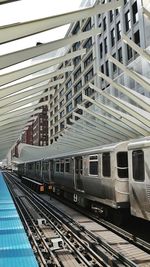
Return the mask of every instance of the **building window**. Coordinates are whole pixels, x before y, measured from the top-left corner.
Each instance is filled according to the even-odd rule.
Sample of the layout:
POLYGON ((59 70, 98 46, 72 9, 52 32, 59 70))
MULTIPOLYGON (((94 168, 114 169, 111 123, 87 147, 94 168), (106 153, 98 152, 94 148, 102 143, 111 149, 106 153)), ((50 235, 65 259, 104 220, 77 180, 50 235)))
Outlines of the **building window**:
POLYGON ((57 115, 54 120, 55 120, 55 124, 58 120, 58 115, 57 115))
MULTIPOLYGON (((118 67, 114 64, 112 64, 113 66, 113 73, 116 72, 117 68, 118 67)), ((115 52, 112 56, 115 58, 116 58, 116 54, 115 52)))
POLYGON ((101 72, 104 73, 104 65, 101 65, 101 72))
POLYGON ((89 159, 89 175, 98 175, 98 156, 96 155, 92 156, 90 156, 89 159))
POLYGON ((81 60, 81 56, 77 56, 79 57, 75 57, 73 60, 73 64, 76 66, 81 60))
POLYGON ((66 101, 70 100, 72 97, 72 91, 70 91, 66 96, 66 101))
POLYGON ((103 56, 103 43, 100 43, 100 58, 104 57, 103 56))
POLYGON ((64 93, 64 87, 60 92, 59 94, 61 98, 62 97, 64 93))
POLYGON ((87 50, 91 48, 92 44, 92 38, 90 37, 83 46, 83 48, 86 48, 87 50))
POLYGON ((94 75, 93 71, 93 67, 84 77, 85 83, 89 81, 91 78, 92 80, 93 75, 94 75))
POLYGON ((60 130, 64 129, 65 125, 64 126, 64 121, 60 123, 60 130))
POLYGON ((132 49, 127 43, 127 57, 129 61, 132 57, 132 49))
POLYGON ((80 46, 80 42, 76 42, 73 46, 73 51, 77 51, 78 50, 80 46))
POLYGON ((58 110, 58 106, 56 106, 54 110, 55 114, 58 110))
POLYGON ((131 27, 131 21, 129 9, 125 14, 125 21, 126 33, 131 27))
POLYGON ((92 104, 92 103, 88 101, 88 102, 85 103, 85 108, 89 108, 92 104))
POLYGON ((74 80, 75 80, 80 76, 81 72, 81 67, 75 72, 74 76, 74 80))
POLYGON ((104 40, 104 49, 106 55, 107 52, 107 36, 104 40))
POLYGON ((118 58, 119 62, 122 62, 122 48, 121 46, 118 50, 118 58))
POLYGON ((144 181, 145 177, 144 162, 144 152, 141 150, 136 150, 132 152, 132 162, 133 176, 134 180, 141 182, 144 181))
POLYGON ((60 102, 60 106, 61 108, 64 104, 64 99, 62 99, 62 101, 60 102))
POLYGON ((110 177, 111 175, 111 170, 110 157, 110 153, 108 152, 104 153, 102 155, 102 175, 105 177, 110 177))
POLYGON ((113 20, 114 18, 114 11, 112 9, 109 13, 110 20, 110 24, 113 20))
POLYGON ((54 99, 54 103, 56 103, 58 101, 58 97, 57 95, 54 99))
POLYGON ((53 124, 53 120, 50 121, 50 126, 54 125, 53 124))
POLYGON ((82 101, 82 94, 80 95, 75 99, 74 104, 76 108, 77 104, 80 104, 82 101))
POLYGON ((66 88, 69 89, 71 87, 72 83, 71 78, 66 84, 66 88))
POLYGON ((121 38, 121 25, 120 21, 116 24, 117 32, 117 40, 118 42, 121 38))
POLYGON ((80 29, 80 22, 78 21, 75 26, 72 32, 73 35, 77 34, 80 29))
MULTIPOLYGON (((83 110, 81 109, 77 109, 76 112, 77 113, 81 115, 83 114, 83 110)), ((77 118, 78 117, 74 118, 77 119, 77 118)))
POLYGON ((63 109, 60 113, 60 117, 61 119, 64 115, 65 113, 63 109))
POLYGON ((80 89, 82 86, 82 80, 80 80, 74 87, 74 93, 77 93, 80 89))
POLYGON ((134 37, 134 41, 139 47, 140 45, 140 37, 139 30, 135 32, 134 37))
POLYGON ((119 13, 118 7, 115 11, 116 15, 116 17, 119 13))
POLYGON ((135 2, 134 3, 132 6, 133 20, 133 24, 135 24, 138 20, 138 12, 137 1, 135 2))
POLYGON ((55 126, 55 133, 59 132, 58 131, 58 126, 59 125, 55 126))
POLYGON ((111 42, 112 48, 115 44, 115 30, 113 28, 111 31, 111 42))
POLYGON ((108 59, 105 64, 106 74, 108 77, 109 75, 109 68, 108 59))
POLYGON ((72 107, 73 109, 72 104, 71 102, 66 108, 66 112, 68 113, 73 110, 72 109, 72 107))
POLYGON ((90 30, 92 26, 91 23, 91 18, 90 18, 83 30, 83 32, 90 30))
POLYGON ((73 123, 69 120, 72 119, 72 115, 70 116, 66 119, 66 123, 70 125, 73 123))
POLYGON ((84 61, 84 68, 86 68, 93 60, 93 54, 89 54, 91 55, 84 61))
POLYGON ((103 31, 107 30, 106 29, 106 17, 104 17, 103 22, 103 31))
POLYGON ((85 89, 85 95, 90 96, 94 93, 94 89, 92 89, 89 87, 85 89))

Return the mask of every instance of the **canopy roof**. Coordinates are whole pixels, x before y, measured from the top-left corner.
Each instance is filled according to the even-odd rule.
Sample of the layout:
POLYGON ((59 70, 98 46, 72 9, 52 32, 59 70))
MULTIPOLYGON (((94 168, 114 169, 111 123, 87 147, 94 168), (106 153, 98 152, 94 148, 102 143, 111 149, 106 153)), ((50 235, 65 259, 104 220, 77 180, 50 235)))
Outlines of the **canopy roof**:
MULTIPOLYGON (((149 78, 131 67, 126 67, 111 56, 107 58, 123 71, 123 74, 132 79, 147 92, 147 96, 143 96, 141 92, 135 91, 122 83, 120 77, 115 81, 100 72, 96 73, 109 83, 113 88, 118 90, 125 97, 122 98, 111 95, 107 89, 103 91, 89 82, 89 86, 95 90, 97 96, 95 100, 85 95, 84 98, 93 104, 91 108, 86 108, 82 105, 77 106, 83 110, 83 116, 74 112, 74 114, 79 120, 72 120, 73 125, 68 125, 63 134, 59 137, 58 141, 47 147, 42 148, 26 145, 20 145, 20 162, 46 158, 59 152, 75 151, 80 148, 84 149, 89 147, 111 143, 149 135, 150 131, 150 101, 149 96, 150 86, 150 82, 149 78), (110 102, 109 106, 105 103, 110 102)), ((0 56, 0 155, 0 159, 4 158, 9 150, 16 142, 23 131, 30 125, 31 121, 35 120, 37 114, 41 112, 40 107, 48 104, 48 100, 39 104, 40 99, 53 93, 53 87, 64 82, 64 74, 72 70, 73 66, 57 69, 57 64, 86 53, 85 49, 74 52, 60 54, 41 62, 33 64, 29 63, 27 67, 20 68, 16 70, 7 71, 9 67, 25 61, 56 50, 60 48, 66 48, 76 42, 101 33, 101 29, 97 28, 68 37, 32 47, 6 54, 0 56), (50 80, 57 75, 59 78, 55 81, 50 80), (41 73, 44 70, 46 74, 41 73)), ((72 12, 36 20, 0 27, 0 44, 6 43, 41 32, 56 28, 65 24, 74 22, 78 19, 87 18, 122 6, 122 0, 115 0, 106 4, 99 4, 92 7, 85 8, 72 12)), ((123 35, 123 40, 139 54, 138 60, 143 63, 150 64, 150 55, 148 50, 146 51, 139 47, 132 41, 127 36, 123 35)), ((149 13, 144 9, 145 13, 148 17, 149 13)))

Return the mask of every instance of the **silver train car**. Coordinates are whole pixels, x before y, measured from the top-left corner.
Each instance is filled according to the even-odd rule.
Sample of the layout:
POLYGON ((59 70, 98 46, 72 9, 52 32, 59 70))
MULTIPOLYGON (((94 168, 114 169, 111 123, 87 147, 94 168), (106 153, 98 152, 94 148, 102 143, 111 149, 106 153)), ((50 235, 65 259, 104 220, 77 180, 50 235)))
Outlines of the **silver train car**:
POLYGON ((150 220, 150 168, 148 163, 150 162, 150 138, 144 138, 130 142, 127 141, 103 146, 76 152, 77 153, 59 155, 57 158, 50 158, 43 162, 36 162, 23 165, 18 168, 22 174, 34 178, 38 178, 53 184, 53 192, 58 195, 58 194, 69 200, 74 202, 78 205, 94 210, 106 218, 110 217, 119 223, 122 218, 129 212, 134 216, 139 217, 146 220, 150 220), (31 174, 31 166, 35 166, 34 167, 31 174))

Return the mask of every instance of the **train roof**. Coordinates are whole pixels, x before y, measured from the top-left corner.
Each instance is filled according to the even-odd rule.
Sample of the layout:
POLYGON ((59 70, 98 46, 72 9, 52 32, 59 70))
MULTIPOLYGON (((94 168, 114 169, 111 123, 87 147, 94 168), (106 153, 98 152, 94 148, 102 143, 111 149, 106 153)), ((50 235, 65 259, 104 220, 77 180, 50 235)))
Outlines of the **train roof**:
POLYGON ((128 148, 129 150, 142 148, 146 147, 150 147, 150 136, 136 140, 131 141, 128 145, 128 148))

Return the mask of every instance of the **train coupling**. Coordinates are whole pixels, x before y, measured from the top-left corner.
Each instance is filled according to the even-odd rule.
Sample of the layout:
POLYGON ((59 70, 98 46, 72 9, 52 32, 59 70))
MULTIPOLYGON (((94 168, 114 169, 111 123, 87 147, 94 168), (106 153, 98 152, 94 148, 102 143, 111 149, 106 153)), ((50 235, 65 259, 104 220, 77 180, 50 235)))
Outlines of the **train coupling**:
POLYGON ((104 209, 101 207, 99 207, 92 205, 91 208, 94 212, 94 213, 99 214, 103 214, 104 213, 104 209))

